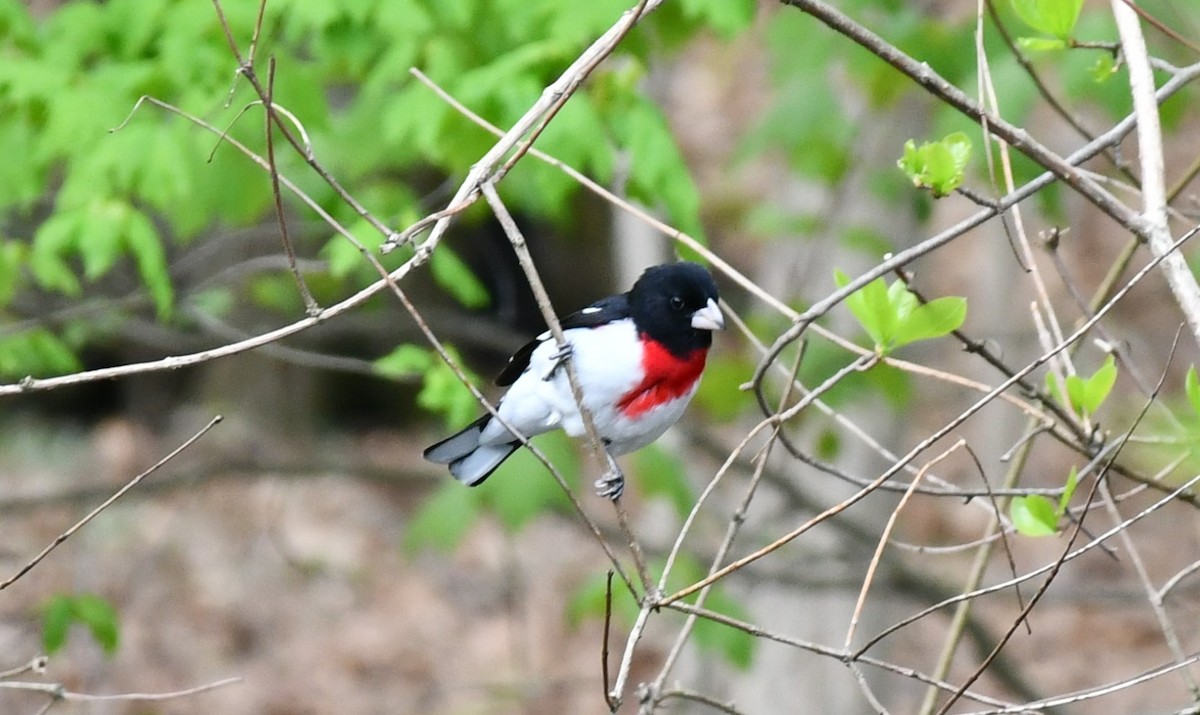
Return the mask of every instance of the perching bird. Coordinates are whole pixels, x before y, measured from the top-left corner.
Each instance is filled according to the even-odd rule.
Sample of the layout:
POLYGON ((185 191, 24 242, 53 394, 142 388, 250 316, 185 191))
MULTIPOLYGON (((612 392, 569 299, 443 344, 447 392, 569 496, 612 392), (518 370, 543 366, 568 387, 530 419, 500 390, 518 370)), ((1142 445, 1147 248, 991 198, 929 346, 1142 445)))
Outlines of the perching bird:
MULTIPOLYGON (((575 438, 586 433, 563 363, 569 357, 573 362, 584 402, 607 451, 612 470, 595 484, 599 495, 615 500, 621 496, 625 481, 610 457, 634 451, 657 439, 680 417, 696 391, 712 339, 712 331, 725 328, 716 285, 707 270, 694 263, 682 262, 651 267, 642 274, 630 291, 598 301, 560 321, 569 347, 561 351, 548 330, 515 353, 495 383, 510 387, 497 406, 501 418, 526 437, 561 428, 575 438)), ((522 444, 489 412, 459 432, 424 451, 427 460, 448 465, 453 477, 471 487, 481 483, 522 444)))

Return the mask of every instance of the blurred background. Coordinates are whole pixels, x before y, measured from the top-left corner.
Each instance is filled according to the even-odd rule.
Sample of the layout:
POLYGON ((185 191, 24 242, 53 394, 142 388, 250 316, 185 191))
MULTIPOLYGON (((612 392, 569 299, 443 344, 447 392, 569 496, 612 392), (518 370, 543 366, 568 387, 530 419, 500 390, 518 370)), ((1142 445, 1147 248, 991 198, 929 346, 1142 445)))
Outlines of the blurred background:
MULTIPOLYGON (((235 676, 242 682, 170 701, 57 703, 54 713, 605 713, 600 667, 608 561, 551 476, 524 450, 480 488, 467 491, 421 457, 421 449, 477 414, 476 402, 432 350, 396 298, 385 290, 337 318, 250 351, 192 366, 0 396, 0 578, 6 578, 117 489, 222 414, 225 419, 0 594, 0 671, 49 653, 47 673, 19 677, 101 694, 175 691, 235 676)), ((304 319, 306 308, 282 246, 270 177, 232 143, 265 157, 264 110, 238 69, 231 40, 264 82, 274 59, 273 95, 324 170, 384 225, 398 231, 447 203, 470 167, 496 140, 408 72, 414 66, 472 110, 505 129, 631 4, 628 0, 349 0, 337 3, 268 0, 258 33, 258 2, 189 0, 0 1, 0 382, 5 384, 216 349, 304 319)), ((668 0, 628 35, 541 135, 536 146, 706 246, 773 298, 799 311, 835 290, 834 270, 854 276, 979 210, 962 194, 936 200, 896 166, 905 148, 965 131, 975 144, 963 186, 994 199, 979 128, 865 51, 793 7, 747 0, 668 0)), ((1178 500, 1131 528, 1141 559, 1094 551, 1072 562, 973 689, 1018 703, 1127 679, 1199 649, 1200 590, 1184 573, 1156 612, 1142 584, 1162 587, 1200 554, 1195 506, 1178 500)), ((1128 78, 1109 50, 1058 47, 1005 0, 985 4, 843 0, 838 7, 975 97, 979 95, 976 23, 1003 117, 1065 155, 1131 112, 1128 78)), ((728 307, 747 327, 719 335, 699 394, 684 421, 656 444, 623 460, 631 484, 625 504, 656 575, 700 492, 761 416, 744 383, 789 318, 716 270, 728 307)), ((646 265, 698 256, 549 165, 527 156, 501 183, 560 315, 629 286, 646 265)), ((871 556, 901 494, 881 491, 717 586, 706 607, 806 642, 842 649, 871 556)), ((545 328, 505 236, 482 203, 462 212, 429 263, 405 277, 402 287, 486 394, 511 351, 545 328)), ((905 507, 857 621, 854 646, 919 609, 961 592, 974 568, 988 585, 1055 560, 1066 539, 1011 534, 1012 546, 978 557, 991 515, 983 501, 915 496, 905 507)), ((713 700, 664 699, 661 712, 848 713, 876 712, 841 661, 702 621, 663 682, 713 700)), ((847 378, 787 428, 806 455, 864 482, 980 397, 971 385, 885 363, 847 378)), ((997 219, 908 267, 923 295, 967 298, 966 332, 1017 369, 1044 352, 1029 307, 1038 291, 997 219)), ((1023 203, 1025 229, 1040 247, 1053 228, 1067 229, 1055 249, 1035 256, 1065 329, 1127 250, 1135 270, 1149 260, 1124 230, 1061 186, 1023 203)), ((955 643, 940 679, 963 683, 1011 626, 1038 582, 983 599, 956 625, 950 607, 902 629, 867 652, 895 666, 933 674, 946 643, 955 643)), ((1180 316, 1157 273, 1119 303, 1096 335, 1134 357, 1096 421, 1106 429, 1128 430, 1166 364, 1180 316)), ((856 492, 857 485, 774 449, 730 556, 747 554, 856 492)), ((298 267, 319 306, 333 306, 379 278, 355 246, 286 190, 282 207, 298 267)), ((1122 457, 1127 472, 1177 485, 1192 475, 1197 426, 1184 386, 1197 347, 1184 338, 1147 427, 1153 436, 1122 457)), ((1022 411, 997 401, 952 434, 970 444, 937 466, 936 476, 960 487, 999 486, 1030 423, 1022 411)), ((754 473, 761 439, 740 453, 693 526, 669 585, 679 589, 705 574, 754 473)), ((1200 137, 1192 88, 1162 105, 1178 227, 1196 222, 1191 166, 1200 137)), ((1184 668, 1098 700, 1038 710, 1068 713, 1184 712, 1195 686, 1184 668)), ((373 253, 385 238, 276 134, 278 170, 373 253)), ((612 507, 589 493, 598 468, 583 446, 551 434, 539 441, 613 544, 623 545, 612 507)), ((1148 29, 1152 53, 1174 67, 1196 62, 1200 9, 1163 1, 1143 5, 1177 36, 1148 29)), ((907 348, 899 357, 990 386, 1004 377, 949 336, 907 348)), ((1039 437, 1019 468, 1020 487, 1061 487, 1068 470, 1089 461, 1067 446, 1039 437)), ((633 686, 659 678, 684 618, 666 611, 654 617, 632 661, 633 686)), ((904 674, 870 668, 864 677, 893 713, 923 712, 927 686, 904 674)), ((829 340, 813 340, 799 375, 814 386, 856 357, 829 340)), ((1088 2, 1070 32, 1082 41, 1116 42, 1108 4, 1088 2)), ((1124 200, 1136 144, 1089 163, 1124 200)), ((637 606, 621 586, 614 592, 610 664, 614 672, 637 606)), ((39 713, 46 695, 0 687, 0 713, 39 713)), ((870 349, 851 311, 839 307, 821 325, 870 349)), ((1106 344, 1087 342, 1075 358, 1084 376, 1104 365, 1106 344)), ((1163 498, 1151 489, 1130 493, 1119 510, 1129 516, 1163 498)), ((1030 160, 1013 157, 1018 186, 1041 172, 1030 160)), ((414 255, 408 246, 379 259, 391 270, 414 255)))

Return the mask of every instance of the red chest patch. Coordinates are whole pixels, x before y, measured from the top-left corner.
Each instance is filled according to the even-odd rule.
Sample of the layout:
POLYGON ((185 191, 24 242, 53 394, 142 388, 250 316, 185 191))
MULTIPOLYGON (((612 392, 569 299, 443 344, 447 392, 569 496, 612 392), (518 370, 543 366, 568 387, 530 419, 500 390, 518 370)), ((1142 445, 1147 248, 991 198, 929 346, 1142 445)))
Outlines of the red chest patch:
POLYGON ((681 359, 673 355, 659 343, 642 335, 643 351, 642 358, 643 380, 619 400, 618 407, 627 417, 636 417, 660 405, 680 397, 690 391, 703 370, 706 361, 707 349, 695 349, 686 358, 681 359))

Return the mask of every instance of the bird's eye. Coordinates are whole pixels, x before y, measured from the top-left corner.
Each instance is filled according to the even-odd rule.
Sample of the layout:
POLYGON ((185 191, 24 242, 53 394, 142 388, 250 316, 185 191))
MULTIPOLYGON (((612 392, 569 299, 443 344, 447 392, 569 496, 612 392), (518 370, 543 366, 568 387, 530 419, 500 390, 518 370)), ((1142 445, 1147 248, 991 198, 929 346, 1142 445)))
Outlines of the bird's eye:
POLYGON ((684 303, 683 299, 677 296, 670 297, 670 305, 673 310, 679 311, 684 308, 684 303))

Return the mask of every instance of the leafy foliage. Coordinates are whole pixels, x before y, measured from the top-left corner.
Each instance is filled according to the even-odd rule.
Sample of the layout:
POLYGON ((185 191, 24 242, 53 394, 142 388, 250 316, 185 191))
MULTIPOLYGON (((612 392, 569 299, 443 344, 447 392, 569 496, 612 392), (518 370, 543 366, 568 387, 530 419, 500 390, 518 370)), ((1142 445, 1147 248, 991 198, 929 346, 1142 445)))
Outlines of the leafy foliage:
MULTIPOLYGON (((172 322, 176 303, 195 289, 171 274, 171 263, 191 246, 230 229, 272 224, 273 200, 265 173, 228 145, 183 119, 146 104, 129 114, 144 94, 204 117, 253 151, 264 154, 262 122, 240 114, 253 95, 240 80, 225 110, 235 63, 211 5, 180 0, 115 0, 106 3, 66 2, 36 22, 21 0, 0 0, 0 33, 6 37, 0 76, 0 145, 7 159, 0 169, 0 215, 9 234, 0 237, 0 317, 13 310, 15 296, 33 292, 74 299, 113 298, 113 274, 135 279, 159 321, 172 322)), ((498 126, 510 126, 583 47, 628 9, 625 0, 603 0, 582 6, 549 0, 363 2, 346 5, 277 0, 268 3, 256 57, 277 59, 275 99, 303 124, 317 158, 378 216, 401 227, 429 211, 407 180, 431 173, 458 177, 490 146, 493 138, 461 117, 407 73, 415 65, 498 126)), ((727 36, 749 25, 753 4, 692 0, 648 19, 646 30, 633 33, 619 49, 628 61, 612 63, 570 101, 540 139, 539 145, 605 182, 611 178, 617 151, 630 156, 628 191, 700 237, 699 195, 660 111, 641 89, 646 59, 704 26, 727 36)), ((10 377, 57 374, 78 368, 74 353, 88 344, 64 341, 52 323, 35 333, 0 334, 0 374, 10 377), (43 347, 54 339, 55 351, 29 349, 32 334, 43 347)), ((505 189, 515 211, 565 224, 578 186, 551 168, 523 162, 505 189)), ((277 150, 279 167, 370 250, 383 238, 305 169, 299 156, 277 150)), ((491 300, 483 286, 450 249, 437 251, 429 267, 434 280, 467 308, 485 308, 491 300)), ((377 276, 342 236, 323 237, 333 300, 377 276)), ((247 282, 251 299, 270 310, 295 317, 304 305, 280 292, 297 289, 281 282, 247 282)), ((235 41, 247 52, 258 4, 230 3, 224 10, 235 41)), ((320 235, 294 230, 299 255, 315 253, 320 235)), ((42 319, 40 312, 12 317, 42 319)))
MULTIPOLYGON (((477 409, 473 394, 465 387, 454 372, 435 351, 406 343, 375 362, 375 369, 382 376, 394 378, 421 378, 422 387, 417 396, 418 405, 431 412, 443 415, 448 426, 462 425, 470 421, 477 409)), ((452 348, 446 348, 459 364, 463 363, 452 348)))
MULTIPOLYGON (((847 306, 874 342, 877 351, 885 355, 906 344, 944 336, 959 328, 965 320, 967 307, 965 297, 941 297, 922 305, 916 296, 899 280, 889 286, 880 278, 873 281, 846 298, 847 306)), ((850 284, 850 277, 838 270, 834 275, 839 288, 850 284)))

